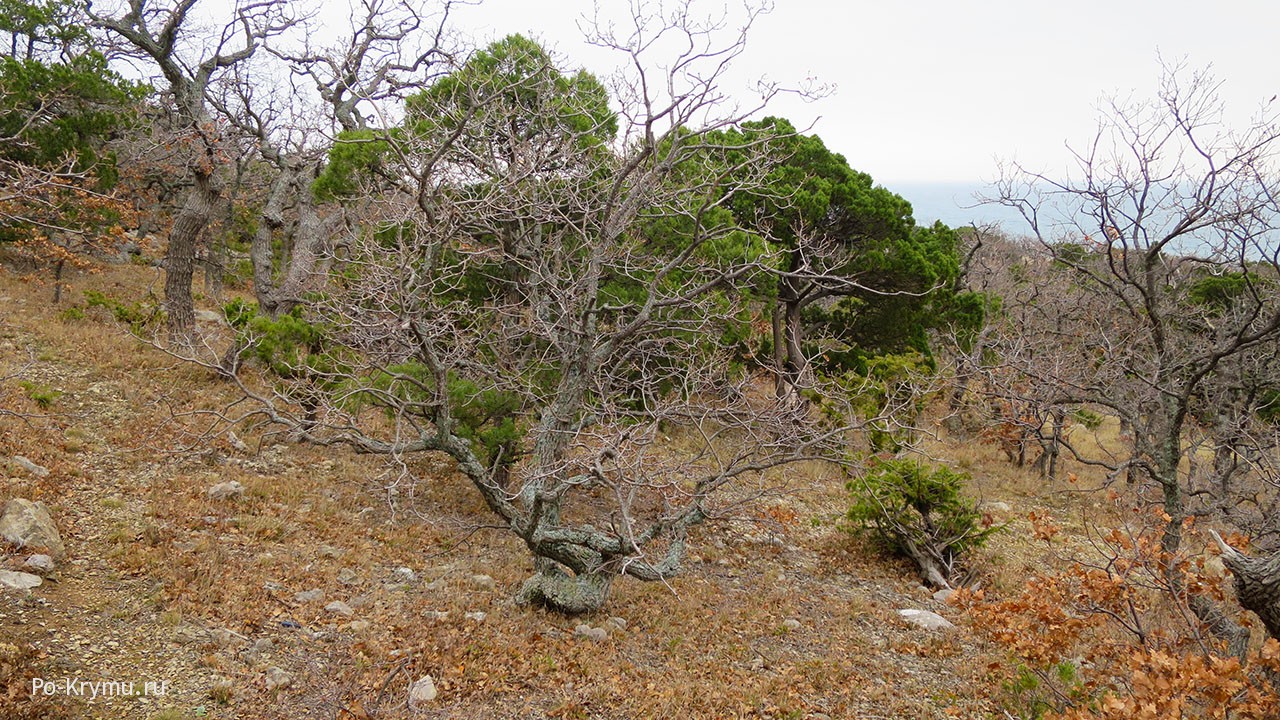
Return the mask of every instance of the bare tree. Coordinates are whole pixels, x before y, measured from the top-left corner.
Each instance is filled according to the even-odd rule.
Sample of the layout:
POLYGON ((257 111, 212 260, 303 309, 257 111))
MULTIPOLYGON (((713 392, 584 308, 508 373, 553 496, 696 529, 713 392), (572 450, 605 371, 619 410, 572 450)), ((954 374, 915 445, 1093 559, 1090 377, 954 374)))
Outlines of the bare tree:
POLYGON ((258 67, 238 67, 224 93, 215 98, 215 106, 255 143, 258 155, 275 170, 251 249, 255 293, 260 311, 273 318, 290 311, 302 301, 303 292, 341 224, 343 212, 333 203, 322 209, 311 188, 321 170, 334 128, 346 133, 369 131, 368 118, 387 113, 384 104, 401 100, 408 89, 425 87, 449 57, 442 44, 452 2, 442 2, 433 14, 414 3, 379 0, 362 0, 353 10, 349 33, 332 48, 316 48, 306 32, 297 48, 281 42, 268 45, 269 61, 258 67), (290 253, 278 266, 274 259, 273 243, 283 231, 290 253), (271 86, 262 79, 284 74, 291 82, 271 86), (316 94, 311 104, 299 102, 307 86, 316 94), (286 224, 286 211, 294 217, 286 224))
POLYGON ((219 29, 204 37, 193 13, 198 0, 178 0, 157 3, 150 0, 128 0, 124 6, 102 11, 89 9, 96 24, 124 42, 120 52, 149 62, 164 82, 179 125, 200 148, 200 156, 188 167, 191 184, 184 203, 170 230, 166 259, 165 308, 170 342, 180 346, 189 345, 194 327, 194 309, 191 287, 197 242, 220 198, 226 162, 221 152, 223 126, 209 109, 208 96, 211 85, 226 71, 253 56, 265 38, 283 31, 296 22, 284 0, 237 1, 230 19, 219 29))
POLYGON ((771 470, 791 462, 841 453, 847 427, 821 425, 777 399, 736 345, 719 340, 750 319, 749 296, 737 289, 773 268, 773 260, 728 251, 744 233, 722 217, 735 192, 723 180, 764 176, 764 157, 753 140, 724 153, 716 131, 735 126, 756 110, 726 108, 718 85, 730 61, 745 48, 745 32, 719 44, 720 26, 699 23, 684 6, 659 20, 638 15, 629 35, 597 34, 594 41, 624 53, 630 68, 615 86, 622 128, 602 84, 586 73, 564 74, 538 45, 517 35, 495 44, 409 100, 405 120, 396 128, 351 140, 358 160, 332 161, 326 172, 349 171, 347 180, 381 184, 361 230, 352 234, 321 301, 309 315, 316 333, 275 360, 289 378, 273 396, 255 393, 268 419, 315 443, 345 443, 392 458, 404 472, 411 472, 410 454, 427 451, 445 453, 535 558, 535 569, 517 599, 572 614, 598 609, 619 575, 660 582, 679 572, 688 529, 769 485, 771 470), (680 51, 660 66, 647 55, 671 41, 680 51))
MULTIPOLYGON (((1280 205, 1275 194, 1280 128, 1272 111, 1239 132, 1223 131, 1216 83, 1208 76, 1169 69, 1154 102, 1112 105, 1094 139, 1076 155, 1078 176, 1066 180, 1016 168, 1000 183, 998 201, 1021 211, 1045 256, 1033 281, 1039 292, 1028 300, 1018 325, 1010 325, 1000 350, 1023 390, 1045 406, 1102 410, 1119 418, 1130 433, 1131 453, 1119 458, 1084 453, 1066 443, 1078 459, 1107 466, 1115 474, 1132 469, 1135 480, 1154 490, 1166 518, 1162 542, 1169 587, 1185 593, 1177 561, 1183 546, 1184 521, 1194 515, 1212 513, 1231 501, 1208 489, 1242 487, 1225 476, 1207 484, 1187 470, 1195 464, 1198 406, 1230 385, 1234 366, 1257 352, 1272 352, 1280 329, 1280 302, 1275 293, 1280 257, 1275 238, 1280 225, 1280 205), (1232 279, 1232 293, 1226 305, 1205 300, 1205 288, 1223 277, 1232 279)), ((1188 592, 1187 604, 1211 631, 1240 653, 1248 635, 1208 598, 1188 592)), ((1252 409, 1240 402, 1219 405, 1225 427, 1247 421, 1252 409)), ((1258 492, 1274 492, 1274 477, 1253 477, 1249 481, 1258 492)), ((1226 462, 1207 472, 1226 473, 1226 462)))

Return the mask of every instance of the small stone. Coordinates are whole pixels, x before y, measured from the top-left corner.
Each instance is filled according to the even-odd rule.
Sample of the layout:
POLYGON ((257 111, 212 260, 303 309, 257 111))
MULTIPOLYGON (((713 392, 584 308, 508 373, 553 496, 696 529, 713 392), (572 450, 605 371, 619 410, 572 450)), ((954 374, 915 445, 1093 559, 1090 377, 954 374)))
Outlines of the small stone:
POLYGON ((319 588, 310 590, 299 592, 294 595, 294 600, 297 602, 317 602, 323 600, 325 594, 323 590, 319 588))
POLYGON ((410 686, 409 693, 408 703, 411 710, 415 710, 424 705, 436 699, 438 693, 433 679, 429 674, 420 678, 410 686))
POLYGON ((608 636, 607 631, 603 628, 593 628, 589 625, 585 624, 579 624, 574 631, 577 636, 589 639, 598 642, 606 640, 608 636))
POLYGON ((222 501, 230 499, 238 499, 243 497, 245 490, 244 486, 239 482, 234 480, 217 484, 207 489, 206 494, 209 499, 217 501, 222 501))
POLYGON ((53 558, 46 554, 32 554, 23 564, 24 569, 30 570, 36 574, 44 576, 48 576, 54 573, 56 568, 53 558))
POLYGON ((916 609, 901 609, 896 612, 907 622, 927 630, 944 630, 954 628, 954 624, 937 614, 929 611, 916 609))
POLYGON ((51 473, 48 469, 35 463, 23 456, 19 455, 15 455, 12 459, 13 463, 32 475, 42 478, 46 477, 51 473))
POLYGON ((253 651, 260 653, 268 653, 274 651, 275 647, 274 642, 268 638, 260 638, 253 643, 253 651))
POLYGON ((789 618, 783 621, 782 626, 789 631, 793 631, 798 630, 802 627, 802 623, 797 619, 793 618, 789 618))
POLYGON ((1013 510, 1010 505, 1002 501, 991 501, 981 503, 979 509, 986 512, 999 513, 1009 513, 1013 510))
POLYGON ((477 622, 482 622, 486 619, 487 615, 484 611, 475 611, 473 612, 468 612, 464 613, 465 619, 477 622))
POLYGON ((955 590, 950 588, 943 588, 933 594, 933 600, 946 604, 955 593, 955 590))
POLYGON ((266 581, 263 586, 267 591, 274 592, 283 592, 286 588, 283 584, 275 581, 266 581))
POLYGON ((287 687, 292 684, 292 678, 287 672, 280 668, 275 666, 270 666, 265 673, 265 683, 267 691, 272 691, 287 687))
POLYGON ((393 572, 396 578, 404 582, 413 582, 417 580, 417 575, 411 568, 405 567, 398 567, 393 572))
POLYGON ((233 432, 228 430, 227 440, 229 445, 238 452, 245 453, 250 452, 250 447, 233 432))
POLYGON ((473 574, 470 579, 472 584, 476 587, 483 590, 493 590, 495 587, 495 581, 491 576, 484 574, 473 574))
POLYGON ((447 620, 449 616, 449 611, 428 611, 424 613, 424 619, 440 622, 447 620))
POLYGON ((626 630, 628 626, 628 621, 620 617, 611 617, 605 621, 604 625, 611 626, 619 630, 626 630))
POLYGON ((174 639, 176 643, 184 645, 199 642, 203 642, 207 640, 209 636, 208 632, 202 627, 188 623, 184 623, 175 630, 174 639))
POLYGON ((6 570, 0 570, 0 588, 11 590, 28 590, 40 586, 43 582, 42 578, 36 575, 22 572, 17 572, 6 570))
POLYGON ((347 627, 351 632, 360 633, 367 631, 371 627, 371 623, 366 620, 356 620, 348 624, 347 627))
POLYGON ((358 581, 358 577, 355 571, 348 568, 343 568, 337 575, 337 579, 340 584, 347 585, 355 585, 358 581))
POLYGON ((247 640, 245 637, 226 628, 218 628, 209 632, 215 642, 221 647, 227 647, 233 645, 237 645, 247 640))
POLYGON ((354 614, 354 610, 346 603, 341 601, 333 601, 326 605, 324 609, 329 612, 346 616, 350 616, 354 614))

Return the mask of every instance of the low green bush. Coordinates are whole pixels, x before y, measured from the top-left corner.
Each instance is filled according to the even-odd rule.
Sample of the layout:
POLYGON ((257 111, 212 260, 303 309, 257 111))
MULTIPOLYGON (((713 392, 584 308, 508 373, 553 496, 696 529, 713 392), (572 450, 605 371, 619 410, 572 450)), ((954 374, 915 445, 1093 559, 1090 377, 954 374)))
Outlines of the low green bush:
POLYGON ((915 460, 900 459, 878 460, 868 472, 846 484, 852 501, 846 515, 849 522, 845 529, 855 534, 873 538, 890 552, 910 558, 918 564, 923 579, 936 586, 947 586, 956 573, 958 562, 965 553, 980 546, 1001 527, 985 523, 974 502, 962 493, 971 476, 943 467, 927 466, 915 460))

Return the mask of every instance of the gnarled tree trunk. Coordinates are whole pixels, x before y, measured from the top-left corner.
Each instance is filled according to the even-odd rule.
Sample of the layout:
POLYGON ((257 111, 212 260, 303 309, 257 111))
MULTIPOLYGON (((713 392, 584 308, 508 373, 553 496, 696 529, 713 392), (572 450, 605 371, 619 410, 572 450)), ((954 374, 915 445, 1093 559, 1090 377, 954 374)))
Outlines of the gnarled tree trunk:
POLYGON ((539 557, 536 562, 536 573, 525 582, 514 598, 517 604, 541 606, 566 615, 576 615, 596 611, 605 604, 612 581, 618 574, 608 571, 571 574, 556 562, 539 557))
POLYGON ((1242 607, 1253 612, 1259 616, 1271 637, 1280 640, 1280 551, 1264 558, 1247 556, 1226 544, 1217 532, 1210 530, 1211 534, 1221 551, 1223 563, 1233 576, 1238 601, 1242 607))

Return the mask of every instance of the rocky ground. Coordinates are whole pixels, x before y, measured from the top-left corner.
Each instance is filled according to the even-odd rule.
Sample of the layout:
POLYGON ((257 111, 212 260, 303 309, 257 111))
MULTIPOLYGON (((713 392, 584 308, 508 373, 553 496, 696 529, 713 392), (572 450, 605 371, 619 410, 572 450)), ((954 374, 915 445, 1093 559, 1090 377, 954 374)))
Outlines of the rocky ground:
MULTIPOLYGON (((46 291, 0 271, 0 457, 0 506, 16 498, 45 503, 66 549, 36 587, 0 589, 0 717, 183 718, 630 718, 634 717, 883 718, 998 717, 998 691, 985 669, 999 659, 973 637, 960 614, 919 585, 907 566, 880 558, 836 527, 845 503, 841 479, 818 468, 806 469, 787 492, 697 534, 687 574, 668 586, 622 581, 600 616, 566 618, 515 606, 508 600, 531 567, 521 548, 492 528, 479 499, 438 458, 416 458, 416 472, 430 482, 411 483, 363 456, 287 443, 260 426, 237 437, 208 433, 211 417, 185 414, 193 407, 220 407, 235 396, 217 378, 130 337, 96 308, 77 313, 47 304, 46 291), (929 611, 960 625, 921 626, 931 615, 907 617, 900 610, 929 611)), ((121 267, 76 282, 129 298, 144 297, 146 269, 121 267)), ((0 569, 20 573, 36 549, 7 543, 0 553, 0 569)))

